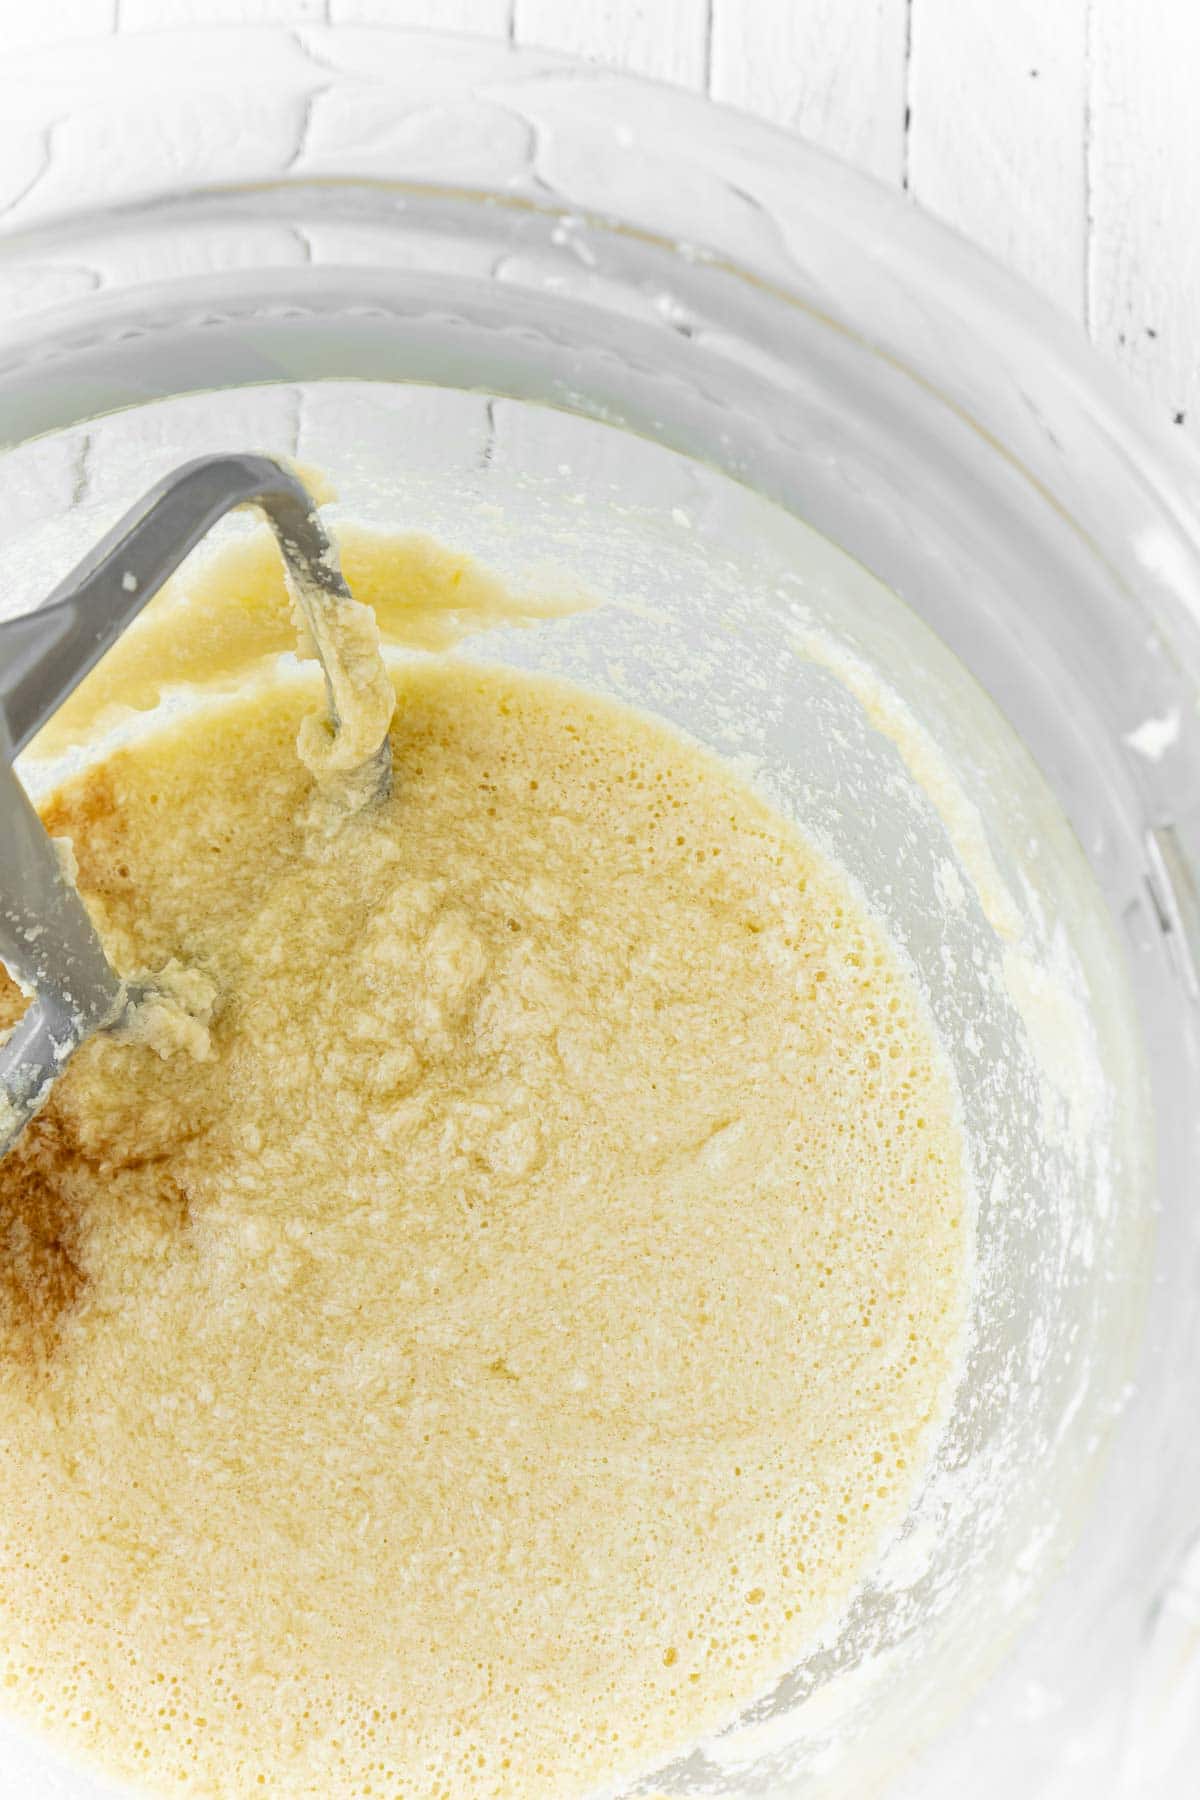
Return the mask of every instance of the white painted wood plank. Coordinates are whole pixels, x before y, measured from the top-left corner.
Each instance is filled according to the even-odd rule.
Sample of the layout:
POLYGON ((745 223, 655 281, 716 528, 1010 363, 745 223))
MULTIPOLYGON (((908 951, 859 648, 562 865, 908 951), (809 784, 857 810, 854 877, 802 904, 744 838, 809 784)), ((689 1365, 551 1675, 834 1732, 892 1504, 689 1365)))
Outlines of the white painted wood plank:
POLYGON ((712 95, 794 129, 816 145, 885 180, 899 184, 903 170, 907 0, 803 0, 748 4, 746 0, 714 0, 711 81, 712 95))
POLYGON ((65 40, 110 35, 116 28, 118 0, 0 0, 0 49, 5 54, 42 48, 65 40))
POLYGON ((508 35, 512 17, 513 0, 331 0, 330 20, 334 25, 342 23, 405 26, 452 32, 469 32, 502 37, 508 35))
POLYGON ((707 77, 708 45, 708 0, 516 0, 514 24, 517 41, 595 58, 621 68, 703 90, 707 77))
POLYGON ((999 6, 964 4, 964 0, 914 0, 909 81, 908 187, 918 201, 992 253, 1077 318, 1083 318, 1086 251, 1085 157, 1087 0, 1006 0, 999 6))
POLYGON ((1200 112, 1196 93, 1200 68, 1200 6, 1179 0, 1093 0, 1090 65, 1091 79, 1089 178, 1092 227, 1089 261, 1089 320, 1095 342, 1125 368, 1169 420, 1200 430, 1200 112))
POLYGON ((325 22, 327 0, 117 0, 120 31, 134 31, 185 26, 243 24, 257 26, 276 24, 325 22))
POLYGON ((714 96, 765 115, 886 180, 906 181, 917 199, 992 251, 1071 311, 1087 314, 1094 336, 1168 412, 1200 424, 1200 120, 1192 89, 1200 62, 1200 4, 1185 0, 1004 0, 759 0, 0 0, 0 54, 106 33, 197 21, 391 23, 504 35, 512 23, 517 36, 700 88, 709 78, 714 96))

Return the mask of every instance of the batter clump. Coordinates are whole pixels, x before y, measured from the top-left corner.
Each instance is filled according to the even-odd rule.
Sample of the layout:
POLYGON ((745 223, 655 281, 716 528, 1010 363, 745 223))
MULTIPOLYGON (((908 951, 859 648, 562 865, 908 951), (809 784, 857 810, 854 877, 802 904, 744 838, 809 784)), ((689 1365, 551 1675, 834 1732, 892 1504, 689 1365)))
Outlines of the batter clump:
POLYGON ((957 1361, 970 1239, 964 1152, 952 1080, 908 973, 845 879, 724 767, 656 722, 552 680, 440 658, 411 664, 398 677, 392 797, 325 837, 304 828, 313 781, 295 750, 314 687, 280 681, 163 729, 65 785, 45 810, 50 829, 74 841, 81 888, 120 967, 197 970, 216 992, 204 1058, 93 1039, 0 1170, 0 1678, 7 1703, 101 1765, 162 1795, 560 1799, 641 1770, 732 1714, 804 1648, 856 1584, 908 1502, 957 1361))

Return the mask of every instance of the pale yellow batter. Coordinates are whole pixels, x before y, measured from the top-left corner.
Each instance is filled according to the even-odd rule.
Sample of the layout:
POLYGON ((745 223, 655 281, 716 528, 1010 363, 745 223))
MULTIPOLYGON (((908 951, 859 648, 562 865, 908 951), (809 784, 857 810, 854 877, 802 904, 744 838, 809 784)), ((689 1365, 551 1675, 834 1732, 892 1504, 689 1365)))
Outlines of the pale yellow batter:
POLYGON ((303 828, 313 780, 294 748, 315 687, 277 684, 121 752, 59 793, 46 816, 76 846, 80 885, 123 968, 161 968, 172 957, 216 986, 207 1057, 100 1039, 87 1045, 0 1174, 0 1699, 151 1792, 243 1796, 566 1797, 640 1769, 726 1718, 792 1659, 853 1587, 908 1498, 957 1357, 970 1240, 964 1156, 951 1080, 908 975, 845 881, 727 770, 657 724, 567 686, 438 658, 399 677, 392 800, 323 838, 303 828))

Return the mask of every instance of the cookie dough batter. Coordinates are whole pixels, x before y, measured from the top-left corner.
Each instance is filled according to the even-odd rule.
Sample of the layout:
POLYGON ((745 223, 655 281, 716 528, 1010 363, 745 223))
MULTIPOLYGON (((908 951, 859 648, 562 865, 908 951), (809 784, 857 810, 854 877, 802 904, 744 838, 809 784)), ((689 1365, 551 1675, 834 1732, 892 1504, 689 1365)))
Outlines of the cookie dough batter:
POLYGON ((726 1718, 792 1660, 849 1594, 906 1505, 957 1361, 969 1250, 967 1178, 953 1083, 909 976, 844 879, 720 764, 656 723, 561 683, 439 657, 399 672, 393 798, 326 837, 304 828, 313 779, 296 755, 297 732, 320 695, 306 678, 264 685, 117 752, 58 791, 45 816, 76 848, 80 886, 120 967, 196 969, 216 988, 207 1058, 94 1039, 0 1171, 0 1698, 93 1760, 157 1794, 562 1799, 640 1770, 726 1718))

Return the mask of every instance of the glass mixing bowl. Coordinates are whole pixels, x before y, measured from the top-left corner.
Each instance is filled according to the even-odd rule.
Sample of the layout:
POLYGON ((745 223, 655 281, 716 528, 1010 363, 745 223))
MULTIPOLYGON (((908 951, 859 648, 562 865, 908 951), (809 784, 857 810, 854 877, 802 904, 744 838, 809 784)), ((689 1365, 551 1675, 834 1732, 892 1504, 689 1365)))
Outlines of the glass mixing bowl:
MULTIPOLYGON (((466 652, 561 671, 671 718, 730 756, 848 868, 910 957, 959 1073, 978 1186, 978 1275, 967 1361, 947 1428, 898 1538, 803 1663, 712 1735, 626 1792, 752 1796, 1183 1794, 1200 1682, 1200 1438, 1200 1211, 1195 1190, 1200 1106, 1200 464, 1183 441, 1155 431, 1073 331, 991 263, 886 191, 751 119, 559 57, 467 40, 319 28, 156 35, 8 62, 1 78, 0 521, 6 612, 26 611, 154 476, 204 449, 283 451, 330 472, 340 496, 330 515, 432 531, 525 588, 585 590, 603 604, 535 632, 490 634, 466 652)), ((114 1791, 9 1723, 0 1728, 5 1792, 78 1800, 114 1791)))

